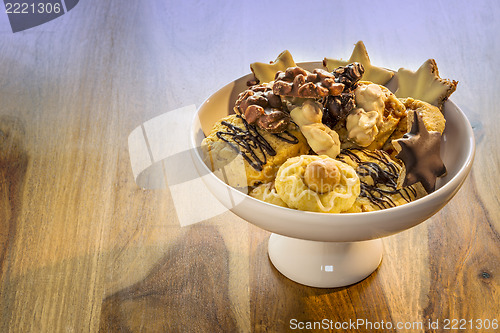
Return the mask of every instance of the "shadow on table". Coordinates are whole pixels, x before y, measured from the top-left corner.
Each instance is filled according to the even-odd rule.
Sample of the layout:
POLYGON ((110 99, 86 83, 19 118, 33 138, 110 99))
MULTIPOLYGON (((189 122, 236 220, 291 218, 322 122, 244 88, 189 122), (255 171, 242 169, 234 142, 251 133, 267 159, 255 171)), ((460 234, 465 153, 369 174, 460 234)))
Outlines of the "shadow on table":
POLYGON ((28 162, 28 156, 24 148, 23 142, 24 132, 24 126, 21 120, 12 116, 1 116, 0 119, 0 280, 1 280, 3 272, 7 271, 5 259, 10 246, 10 242, 14 240, 18 217, 21 210, 22 198, 22 194, 28 162))
POLYGON ((106 298, 102 304, 100 328, 101 332, 233 332, 238 331, 229 299, 229 256, 221 237, 214 227, 196 227, 188 228, 185 235, 169 247, 166 255, 149 273, 143 280, 106 298))

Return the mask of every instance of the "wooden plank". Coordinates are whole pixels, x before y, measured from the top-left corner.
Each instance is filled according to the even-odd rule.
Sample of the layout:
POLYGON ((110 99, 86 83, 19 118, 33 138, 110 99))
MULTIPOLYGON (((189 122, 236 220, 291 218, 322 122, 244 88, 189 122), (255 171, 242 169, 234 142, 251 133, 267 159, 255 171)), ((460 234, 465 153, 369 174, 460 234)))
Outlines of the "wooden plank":
POLYGON ((443 1, 430 1, 384 7, 382 11, 348 3, 322 4, 319 11, 307 2, 294 8, 264 1, 241 4, 187 1, 180 3, 82 0, 71 12, 51 22, 25 32, 12 34, 5 15, 0 15, 0 327, 1 332, 133 332, 162 331, 279 332, 291 330, 293 323, 318 322, 341 323, 364 318, 372 323, 415 324, 411 329, 345 328, 345 332, 443 332, 444 319, 487 320, 500 319, 500 190, 496 180, 500 175, 497 86, 500 69, 498 36, 500 7, 495 1, 457 2, 453 7, 443 1), (452 99, 465 111, 474 129, 477 149, 472 173, 452 201, 432 218, 417 227, 384 239, 384 259, 378 271, 357 285, 336 289, 314 289, 289 281, 272 266, 266 253, 269 234, 228 212, 192 226, 180 228, 170 189, 143 190, 134 183, 126 141, 133 128, 172 109, 200 103, 219 87, 249 71, 249 62, 272 60, 287 47, 298 61, 321 60, 324 56, 348 58, 355 41, 363 39, 373 63, 396 69, 400 67, 415 69, 429 57, 436 58, 442 76, 461 81, 452 99), (429 327, 429 323, 439 320, 440 328, 429 327))

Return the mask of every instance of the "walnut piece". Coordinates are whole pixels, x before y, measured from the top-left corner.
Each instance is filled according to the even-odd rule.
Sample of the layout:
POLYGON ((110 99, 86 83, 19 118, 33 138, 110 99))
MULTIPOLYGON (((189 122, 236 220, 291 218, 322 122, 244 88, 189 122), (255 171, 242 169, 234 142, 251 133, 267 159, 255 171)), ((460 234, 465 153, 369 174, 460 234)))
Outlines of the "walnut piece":
POLYGON ((318 98, 330 95, 339 95, 344 89, 344 84, 335 82, 335 76, 332 74, 322 69, 314 69, 311 73, 300 67, 289 67, 283 72, 281 71, 277 72, 273 86, 273 91, 275 95, 307 98, 318 98))
POLYGON ((286 130, 290 123, 290 117, 288 113, 284 111, 280 97, 274 94, 271 86, 267 84, 261 84, 250 87, 239 95, 234 108, 235 112, 240 115, 250 124, 255 124, 260 128, 272 133, 280 133, 286 130))

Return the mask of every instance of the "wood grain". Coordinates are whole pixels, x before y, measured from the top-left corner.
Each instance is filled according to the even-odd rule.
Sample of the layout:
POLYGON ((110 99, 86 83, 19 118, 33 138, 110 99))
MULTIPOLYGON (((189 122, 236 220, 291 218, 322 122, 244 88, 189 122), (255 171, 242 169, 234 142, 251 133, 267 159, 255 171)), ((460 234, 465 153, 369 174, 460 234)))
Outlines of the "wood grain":
MULTIPOLYGON (((496 1, 463 2, 425 1, 403 5, 393 0, 372 8, 361 2, 306 2, 302 4, 255 2, 149 1, 145 2, 86 0, 56 20, 21 33, 12 34, 6 16, 0 13, 0 332, 288 332, 294 319, 301 322, 365 320, 375 323, 428 323, 439 319, 441 326, 436 329, 426 326, 396 329, 346 328, 345 332, 444 332, 443 319, 500 320, 500 178, 498 82, 500 67, 498 38, 500 7, 496 1), (249 62, 271 60, 287 48, 297 61, 321 60, 324 56, 348 59, 354 43, 362 38, 373 63, 386 67, 417 69, 427 58, 435 58, 442 76, 460 81, 452 98, 466 114, 474 130, 477 149, 472 172, 457 195, 439 213, 417 227, 384 239, 384 258, 378 270, 364 281, 343 289, 318 289, 302 286, 288 280, 273 267, 267 256, 268 234, 228 212, 181 229, 170 190, 144 190, 134 183, 127 146, 128 133, 144 122, 175 108, 199 103, 224 84, 249 72, 249 62)), ((196 192, 186 204, 196 206, 196 192)))
POLYGON ((143 280, 106 298, 103 303, 100 329, 102 332, 141 331, 145 329, 152 332, 185 332, 236 331, 236 322, 231 308, 229 294, 229 255, 222 238, 214 227, 197 226, 184 231, 179 240, 170 246, 164 257, 158 264, 154 266, 143 280), (196 258, 186 264, 185 257, 196 258))
POLYGON ((8 272, 9 268, 5 259, 12 242, 16 237, 16 232, 19 215, 21 208, 22 198, 26 171, 28 164, 28 157, 23 146, 24 126, 19 118, 6 116, 0 117, 0 193, 1 197, 0 222, 0 277, 4 276, 3 272, 8 272))

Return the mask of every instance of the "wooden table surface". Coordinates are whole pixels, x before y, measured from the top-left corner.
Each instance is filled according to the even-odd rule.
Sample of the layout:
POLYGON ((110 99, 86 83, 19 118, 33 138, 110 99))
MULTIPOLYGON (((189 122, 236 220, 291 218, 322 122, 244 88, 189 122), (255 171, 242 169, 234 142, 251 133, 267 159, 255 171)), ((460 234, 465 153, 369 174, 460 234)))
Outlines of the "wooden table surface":
MULTIPOLYGON (((12 34, 5 13, 0 16, 0 332, 295 332, 293 324, 326 320, 340 323, 366 320, 380 328, 347 327, 344 332, 445 332, 446 319, 467 321, 466 332, 494 332, 492 324, 500 319, 500 157, 499 150, 500 6, 497 1, 426 1, 400 6, 397 1, 368 6, 368 2, 306 2, 302 5, 269 2, 161 1, 81 1, 73 10, 58 19, 23 32, 12 34), (191 104, 198 105, 222 85, 249 72, 250 62, 273 60, 283 49, 289 49, 296 61, 322 60, 324 56, 348 59, 356 41, 363 39, 373 64, 395 69, 403 67, 415 70, 428 58, 435 58, 442 77, 460 81, 452 99, 465 112, 474 129, 477 148, 473 170, 459 192, 444 209, 417 227, 384 239, 384 257, 380 268, 366 280, 347 288, 314 289, 291 282, 275 270, 267 256, 268 233, 228 212, 190 226, 180 227, 170 189, 147 190, 139 187, 133 178, 127 139, 135 127, 168 111, 191 104), (384 327, 382 323, 405 324, 401 329, 384 327), (486 329, 469 328, 470 323, 479 324, 481 319, 486 329), (428 326, 438 320, 439 328, 428 326)), ((189 200, 196 202, 195 192, 189 200)))

